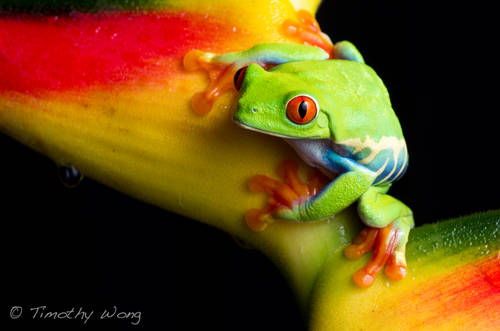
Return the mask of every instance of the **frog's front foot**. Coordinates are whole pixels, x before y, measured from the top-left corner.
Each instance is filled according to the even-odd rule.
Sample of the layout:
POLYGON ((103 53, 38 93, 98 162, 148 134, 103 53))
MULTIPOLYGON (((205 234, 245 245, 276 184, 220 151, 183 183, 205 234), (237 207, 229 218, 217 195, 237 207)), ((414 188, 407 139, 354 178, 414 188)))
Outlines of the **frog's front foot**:
POLYGON ((238 52, 219 54, 197 50, 192 50, 185 54, 183 61, 183 67, 188 71, 196 71, 203 70, 208 74, 209 84, 204 90, 193 95, 191 102, 192 107, 198 114, 203 115, 209 113, 217 98, 226 91, 232 89, 239 90, 243 82, 245 75, 245 68, 253 63, 257 64, 266 70, 287 62, 313 60, 325 60, 329 58, 328 53, 316 47, 295 44, 281 43, 263 43, 254 45, 252 48, 238 52))
POLYGON ((257 175, 252 177, 248 183, 249 189, 253 192, 266 192, 269 196, 267 206, 263 209, 251 209, 246 213, 245 218, 247 224, 253 231, 262 231, 271 223, 296 209, 297 206, 303 203, 322 189, 327 184, 328 180, 323 174, 318 171, 313 171, 309 177, 306 184, 299 176, 299 165, 297 161, 293 160, 286 160, 279 165, 278 172, 283 181, 276 180, 263 175, 257 175))
POLYGON ((369 251, 373 250, 373 256, 367 265, 355 272, 353 279, 356 284, 361 287, 367 287, 371 286, 380 270, 385 266, 384 272, 387 277, 392 280, 400 280, 406 276, 407 272, 407 267, 405 255, 405 250, 409 232, 413 224, 413 219, 409 216, 403 217, 383 228, 367 227, 353 240, 353 244, 349 246, 345 249, 345 255, 350 259, 357 259, 369 251))
POLYGON ((191 104, 194 111, 201 115, 209 113, 216 99, 224 92, 232 88, 233 86, 233 78, 238 68, 231 63, 226 64, 215 61, 217 54, 196 50, 192 50, 185 55, 183 61, 184 68, 189 71, 203 70, 207 71, 210 82, 209 85, 204 91, 196 93, 191 100, 191 104))

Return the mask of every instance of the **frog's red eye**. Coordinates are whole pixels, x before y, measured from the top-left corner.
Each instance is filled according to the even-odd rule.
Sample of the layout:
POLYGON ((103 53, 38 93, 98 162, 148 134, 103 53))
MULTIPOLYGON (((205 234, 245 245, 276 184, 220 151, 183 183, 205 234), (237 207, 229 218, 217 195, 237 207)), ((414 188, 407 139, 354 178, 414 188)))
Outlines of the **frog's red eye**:
POLYGON ((247 66, 241 68, 235 73, 234 78, 234 87, 239 91, 241 87, 243 80, 245 76, 245 71, 246 73, 247 66))
POLYGON ((307 96, 301 95, 293 98, 287 103, 286 110, 287 117, 293 122, 297 124, 306 124, 312 121, 316 116, 318 110, 315 102, 312 98, 307 96))

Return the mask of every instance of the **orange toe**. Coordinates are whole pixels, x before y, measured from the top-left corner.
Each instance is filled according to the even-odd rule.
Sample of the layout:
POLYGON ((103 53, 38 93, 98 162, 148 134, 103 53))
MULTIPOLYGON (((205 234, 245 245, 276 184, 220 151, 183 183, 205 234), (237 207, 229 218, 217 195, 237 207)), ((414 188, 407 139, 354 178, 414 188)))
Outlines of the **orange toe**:
POLYGON ((376 240, 378 235, 379 229, 377 228, 368 227, 363 229, 361 233, 353 240, 353 244, 347 247, 344 252, 346 257, 350 259, 358 259, 364 254, 373 249, 376 240))
POLYGON ((321 31, 318 23, 312 14, 305 10, 299 10, 297 13, 298 22, 290 20, 286 20, 283 24, 284 33, 289 36, 299 39, 303 43, 321 48, 329 54, 331 59, 333 56, 333 45, 329 38, 323 33, 321 31))
POLYGON ((255 175, 248 181, 248 186, 251 191, 256 193, 263 192, 269 195, 267 206, 263 209, 251 209, 246 213, 245 218, 248 226, 255 231, 262 231, 273 221, 273 215, 283 209, 291 209, 296 205, 304 202, 326 185, 326 181, 323 175, 313 174, 310 178, 314 179, 314 183, 306 183, 299 177, 299 163, 295 160, 286 160, 279 165, 278 172, 283 181, 281 181, 262 175, 255 175))
POLYGON ((354 281, 359 287, 366 288, 371 286, 375 279, 375 276, 368 273, 367 273, 364 269, 364 268, 359 270, 354 273, 353 278, 354 281))
POLYGON ((205 90, 194 95, 191 100, 191 105, 194 111, 200 115, 204 115, 210 112, 216 100, 221 94, 230 89, 233 88, 233 78, 238 68, 234 68, 232 64, 225 64, 213 63, 212 60, 215 54, 202 52, 198 50, 192 50, 185 55, 183 59, 183 65, 185 69, 189 71, 202 70, 206 71, 210 80, 209 86, 205 90))
POLYGON ((255 209, 251 209, 247 211, 245 215, 245 219, 246 223, 250 229, 256 232, 260 232, 265 230, 271 221, 270 219, 270 215, 264 210, 255 209))
POLYGON ((398 244, 398 232, 393 230, 393 226, 391 223, 389 226, 379 229, 369 227, 364 229, 357 238, 354 239, 354 244, 346 248, 345 255, 352 260, 358 258, 369 250, 373 249, 373 255, 370 261, 365 266, 354 273, 353 279, 356 284, 361 287, 367 287, 371 285, 380 271, 385 267, 385 274, 392 280, 399 280, 405 277, 407 273, 406 264, 398 262, 395 253, 395 249, 398 244))
POLYGON ((403 279, 407 274, 408 270, 407 271, 407 266, 402 263, 398 263, 394 255, 392 255, 390 259, 387 262, 384 271, 385 275, 390 279, 395 281, 403 279))

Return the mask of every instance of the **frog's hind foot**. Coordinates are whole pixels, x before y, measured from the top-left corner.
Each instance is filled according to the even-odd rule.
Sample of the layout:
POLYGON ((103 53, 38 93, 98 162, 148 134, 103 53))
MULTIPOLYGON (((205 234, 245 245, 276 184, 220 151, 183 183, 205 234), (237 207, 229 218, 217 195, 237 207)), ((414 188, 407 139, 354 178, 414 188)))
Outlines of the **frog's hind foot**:
POLYGON ((315 46, 324 49, 333 59, 333 51, 334 47, 328 35, 322 32, 318 23, 312 14, 305 10, 299 10, 297 13, 297 21, 295 21, 288 19, 283 23, 283 28, 285 35, 291 37, 299 39, 303 44, 315 46))
POLYGON ((407 266, 405 256, 405 249, 409 231, 411 227, 398 220, 383 228, 366 227, 353 241, 353 244, 347 247, 344 252, 347 258, 352 259, 356 259, 373 249, 373 255, 368 264, 354 273, 353 279, 356 284, 361 287, 367 287, 371 286, 380 270, 385 266, 384 272, 387 277, 392 280, 400 280, 406 276, 407 272, 407 266))
POLYGON ((365 227, 361 232, 353 241, 353 245, 348 246, 345 250, 345 256, 352 260, 357 259, 369 251, 373 250, 374 245, 379 233, 379 229, 372 227, 365 227))
POLYGON ((327 178, 318 171, 313 171, 306 184, 299 176, 299 163, 295 160, 286 160, 279 165, 278 170, 278 174, 284 181, 280 181, 263 175, 256 175, 251 178, 248 183, 249 189, 254 193, 264 192, 269 195, 266 208, 260 209, 252 209, 246 212, 245 219, 247 224, 253 231, 263 231, 270 224, 275 221, 273 215, 284 209, 292 209, 295 204, 305 202, 309 197, 313 196, 323 188, 327 182, 327 178))

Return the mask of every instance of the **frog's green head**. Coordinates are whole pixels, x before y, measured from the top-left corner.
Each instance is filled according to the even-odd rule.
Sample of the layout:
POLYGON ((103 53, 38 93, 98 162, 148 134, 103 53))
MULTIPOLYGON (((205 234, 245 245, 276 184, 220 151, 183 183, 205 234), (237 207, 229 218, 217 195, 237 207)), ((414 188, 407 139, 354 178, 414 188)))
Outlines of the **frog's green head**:
POLYGON ((326 61, 301 61, 282 64, 268 71, 256 64, 252 64, 235 74, 235 86, 242 93, 233 120, 243 127, 268 134, 288 138, 331 139, 337 141, 353 138, 392 136, 402 136, 399 123, 391 107, 388 95, 384 85, 372 69, 361 63, 343 60, 330 60, 326 61))
POLYGON ((311 95, 305 83, 297 82, 297 78, 292 74, 277 74, 273 71, 269 72, 256 64, 251 64, 246 69, 239 72, 235 78, 235 84, 242 94, 238 104, 238 108, 234 115, 235 122, 249 129, 263 132, 268 134, 290 138, 307 137, 325 138, 329 136, 328 119, 324 113, 320 112, 318 101, 315 96, 311 95))

